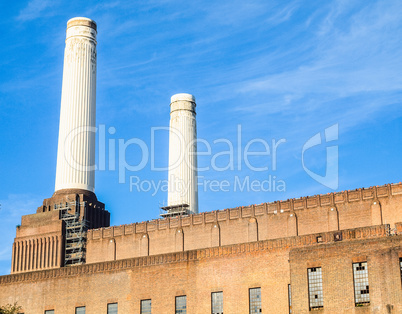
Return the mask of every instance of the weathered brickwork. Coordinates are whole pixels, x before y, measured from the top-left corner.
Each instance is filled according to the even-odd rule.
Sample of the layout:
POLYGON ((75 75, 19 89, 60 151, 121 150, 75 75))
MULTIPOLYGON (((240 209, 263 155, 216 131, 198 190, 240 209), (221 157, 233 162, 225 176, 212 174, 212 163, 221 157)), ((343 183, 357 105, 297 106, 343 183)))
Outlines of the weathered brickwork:
POLYGON ((397 222, 402 221, 402 184, 396 184, 355 190, 277 202, 203 213, 180 218, 161 219, 139 223, 92 230, 88 231, 87 262, 96 262, 160 254, 248 242, 339 230, 350 229, 387 223, 393 228, 397 222))
POLYGON ((323 267, 324 289, 324 306, 323 313, 388 313, 383 310, 387 305, 392 306, 392 313, 398 313, 402 311, 401 279, 398 267, 399 258, 402 254, 402 235, 391 235, 389 225, 378 226, 270 240, 174 253, 90 264, 58 269, 30 272, 0 277, 0 304, 17 302, 23 306, 25 313, 43 313, 45 309, 54 309, 56 313, 74 313, 75 306, 85 306, 88 313, 106 313, 107 303, 118 302, 119 313, 139 313, 141 299, 152 299, 152 313, 174 313, 174 296, 187 295, 187 305, 188 313, 209 313, 211 309, 211 293, 215 291, 223 291, 225 313, 240 314, 248 313, 248 288, 261 287, 263 313, 288 313, 288 283, 292 286, 293 313, 308 313, 306 276, 308 267, 319 266, 323 267), (371 304, 364 308, 355 308, 353 302, 353 279, 351 275, 351 262, 365 258, 369 264, 371 304), (335 304, 343 304, 345 310, 335 304))
POLYGON ((353 242, 340 242, 332 244, 325 244, 307 248, 296 248, 291 250, 289 259, 290 263, 291 282, 294 313, 309 313, 309 302, 306 273, 308 268, 315 267, 321 267, 322 272, 324 307, 317 312, 324 313, 402 313, 402 300, 401 277, 399 262, 399 257, 402 251, 400 237, 391 237, 353 242), (367 262, 369 287, 370 304, 356 307, 355 302, 354 284, 352 263, 367 262))
POLYGON ((59 213, 55 211, 45 212, 32 215, 23 216, 21 226, 17 227, 17 236, 13 244, 11 273, 16 273, 41 269, 58 268, 62 266, 62 258, 64 241, 63 236, 63 225, 59 218, 59 213))
MULTIPOLYGON (((243 207, 125 225, 88 230, 86 264, 63 267, 64 223, 50 201, 34 215, 23 216, 13 247, 12 274, 0 277, 0 304, 19 302, 26 313, 43 313, 54 308, 55 313, 74 313, 75 307, 85 306, 88 314, 106 313, 107 303, 118 303, 119 313, 139 313, 141 299, 152 299, 152 313, 174 313, 175 296, 187 295, 187 313, 211 313, 211 292, 223 291, 224 314, 249 313, 249 288, 261 288, 263 313, 289 313, 289 284, 292 296, 292 313, 309 313, 307 268, 322 267, 323 308, 313 311, 324 313, 402 313, 401 271, 399 261, 402 256, 402 184, 396 184, 243 207), (355 305, 352 263, 367 262, 370 289, 370 303, 364 306, 355 305)), ((97 220, 100 216, 94 216, 94 225, 108 223, 97 220)))
POLYGON ((37 214, 23 216, 21 220, 21 225, 17 227, 15 240, 13 244, 11 273, 16 273, 44 269, 64 267, 65 242, 66 226, 61 219, 60 210, 56 210, 67 203, 69 207, 69 212, 76 213, 80 221, 85 220, 87 228, 105 227, 110 225, 110 213, 104 209, 104 204, 98 201, 94 193, 88 191, 72 189, 56 191, 52 197, 43 201, 43 205, 37 209, 37 214), (85 203, 84 207, 80 208, 79 204, 85 203))

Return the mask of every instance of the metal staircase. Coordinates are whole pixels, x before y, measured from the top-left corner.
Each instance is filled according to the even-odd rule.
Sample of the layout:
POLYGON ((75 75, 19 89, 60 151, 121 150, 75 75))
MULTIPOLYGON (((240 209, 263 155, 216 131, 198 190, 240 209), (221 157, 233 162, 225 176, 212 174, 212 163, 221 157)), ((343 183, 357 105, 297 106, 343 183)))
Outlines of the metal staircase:
POLYGON ((60 211, 60 217, 65 223, 65 243, 64 262, 64 266, 68 266, 77 265, 85 263, 86 243, 86 235, 88 228, 88 223, 84 218, 80 220, 80 211, 83 210, 85 214, 86 202, 79 203, 77 202, 67 203, 58 205, 56 209, 60 211))

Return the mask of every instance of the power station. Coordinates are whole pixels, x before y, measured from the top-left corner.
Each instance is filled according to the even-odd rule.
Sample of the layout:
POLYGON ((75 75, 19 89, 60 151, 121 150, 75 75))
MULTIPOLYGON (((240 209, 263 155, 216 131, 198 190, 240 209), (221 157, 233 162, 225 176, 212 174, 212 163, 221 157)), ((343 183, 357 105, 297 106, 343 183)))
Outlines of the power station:
POLYGON ((171 96, 170 109, 168 191, 168 203, 161 217, 149 221, 110 227, 110 214, 95 195, 95 162, 97 25, 92 19, 77 17, 68 21, 64 61, 55 191, 33 214, 23 216, 13 244, 11 274, 0 277, 0 305, 16 303, 22 307, 21 313, 94 313, 189 314, 300 313, 402 313, 402 183, 392 184, 239 207, 224 210, 199 212, 197 185, 197 146, 196 101, 193 95, 181 93, 171 96))

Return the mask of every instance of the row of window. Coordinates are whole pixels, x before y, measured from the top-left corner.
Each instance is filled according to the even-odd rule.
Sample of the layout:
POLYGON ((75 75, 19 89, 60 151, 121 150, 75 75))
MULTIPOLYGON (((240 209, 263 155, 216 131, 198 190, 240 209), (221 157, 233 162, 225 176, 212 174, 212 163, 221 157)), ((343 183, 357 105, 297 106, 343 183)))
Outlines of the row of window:
MULTIPOLYGON (((367 262, 361 262, 359 263, 353 263, 352 266, 353 270, 354 286, 355 306, 361 306, 370 303, 369 287, 368 274, 367 262)), ((312 309, 323 308, 323 292, 322 275, 322 271, 321 267, 316 267, 314 268, 309 268, 307 272, 308 276, 308 284, 309 306, 310 310, 312 309)), ((291 300, 289 297, 289 302, 291 306, 291 300)), ((402 259, 401 261, 401 270, 402 268, 402 259)))
MULTIPOLYGON (((261 291, 259 287, 254 289, 250 289, 250 313, 257 313, 261 312, 261 291), (252 311, 251 308, 258 307, 259 311, 252 311), (251 299, 253 301, 251 304, 251 299)), ((212 314, 223 314, 223 292, 213 292, 211 296, 211 300, 212 314)), ((181 296, 176 296, 175 301, 175 314, 187 314, 187 302, 186 295, 181 296)), ((152 304, 151 298, 146 300, 141 300, 140 309, 140 314, 151 314, 152 304)), ((118 314, 118 303, 111 303, 107 305, 107 314, 118 314)), ((81 307, 76 307, 75 314, 85 314, 86 310, 85 305, 81 307)), ((54 310, 45 310, 44 314, 55 314, 54 310)))
MULTIPOLYGON (((109 303, 111 304, 107 304, 107 313, 110 314, 117 314, 118 312, 118 304, 116 303, 109 303)), ((86 307, 84 306, 80 306, 82 307, 76 307, 75 310, 75 314, 85 314, 86 312, 86 307)), ((55 311, 53 310, 45 310, 44 314, 55 314, 55 311)), ((150 311, 149 313, 151 313, 150 311)))
MULTIPOLYGON (((367 262, 352 263, 354 286, 354 298, 356 307, 371 303, 370 300, 367 262)), ((323 289, 322 271, 321 267, 307 268, 309 306, 310 310, 315 309, 323 308, 324 304, 323 289)), ((249 314, 262 313, 261 287, 249 289, 249 314)), ((223 291, 211 293, 211 314, 223 314, 223 291)), ((175 297, 175 314, 187 314, 187 302, 186 295, 175 297)), ((152 306, 152 299, 142 300, 140 304, 141 307, 140 314, 151 314, 152 306)), ((107 314, 118 314, 118 303, 111 303, 107 305, 107 314)), ((292 313, 292 307, 291 286, 288 284, 289 308, 289 313, 292 313)), ((85 314, 85 307, 76 307, 75 314, 85 314)), ((402 258, 400 258, 401 280, 402 282, 402 258)), ((54 310, 47 310, 44 314, 54 314, 54 310)))

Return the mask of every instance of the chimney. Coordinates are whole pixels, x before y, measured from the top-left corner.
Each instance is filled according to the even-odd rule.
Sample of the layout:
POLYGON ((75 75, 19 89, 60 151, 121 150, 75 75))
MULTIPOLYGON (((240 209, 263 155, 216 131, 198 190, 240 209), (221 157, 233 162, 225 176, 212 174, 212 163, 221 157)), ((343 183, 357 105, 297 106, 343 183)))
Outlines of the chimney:
POLYGON ((43 200, 43 205, 37 208, 36 214, 27 216, 21 220, 21 225, 16 232, 15 245, 25 245, 25 253, 18 256, 13 256, 13 273, 71 266, 86 263, 86 250, 87 230, 97 228, 108 227, 110 223, 110 214, 105 208, 105 204, 98 200, 94 192, 95 133, 96 89, 96 41, 97 27, 95 22, 87 18, 79 17, 71 19, 67 22, 67 33, 64 62, 58 150, 55 191, 51 197, 43 200), (47 248, 38 245, 26 246, 29 243, 43 243, 47 248), (42 256, 34 264, 31 256, 42 256))
POLYGON ((55 192, 63 190, 83 190, 94 192, 95 135, 96 113, 96 61, 97 57, 96 46, 97 25, 93 20, 82 17, 76 17, 68 21, 67 25, 63 75, 61 107, 60 117, 55 192))
POLYGON ((171 110, 170 117, 169 148, 168 193, 168 205, 165 209, 172 213, 175 212, 180 213, 180 208, 189 214, 198 213, 197 169, 197 151, 196 112, 195 110, 196 106, 195 97, 189 94, 181 93, 172 96, 170 106, 171 110))

